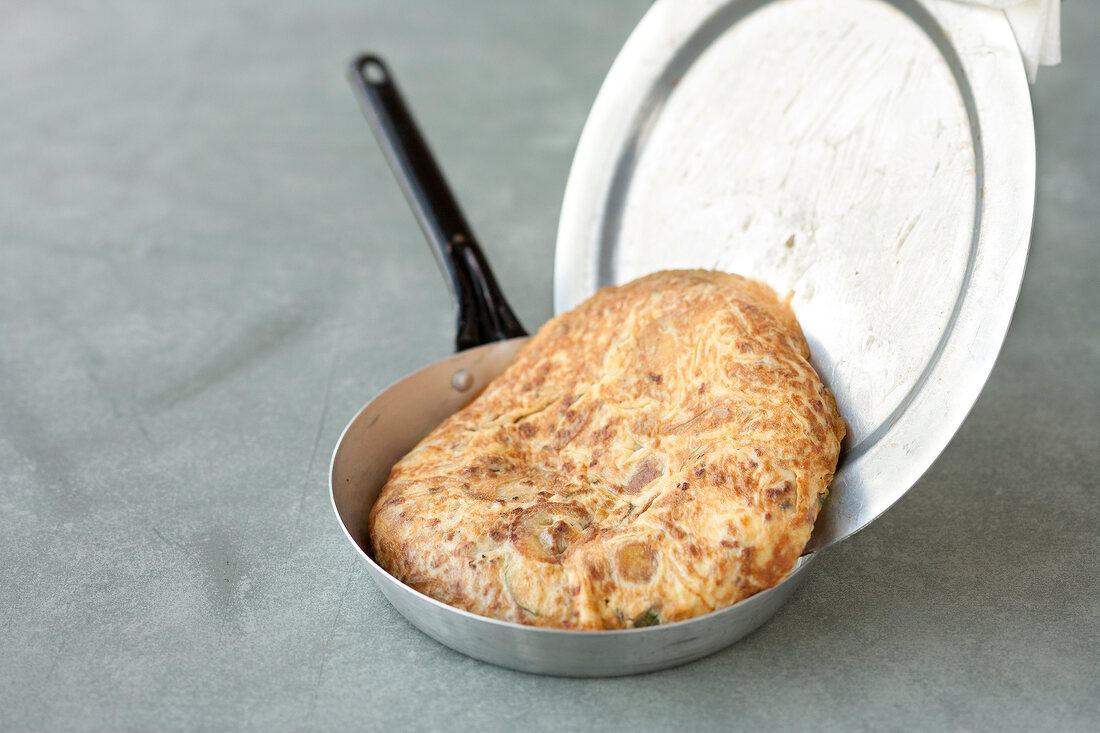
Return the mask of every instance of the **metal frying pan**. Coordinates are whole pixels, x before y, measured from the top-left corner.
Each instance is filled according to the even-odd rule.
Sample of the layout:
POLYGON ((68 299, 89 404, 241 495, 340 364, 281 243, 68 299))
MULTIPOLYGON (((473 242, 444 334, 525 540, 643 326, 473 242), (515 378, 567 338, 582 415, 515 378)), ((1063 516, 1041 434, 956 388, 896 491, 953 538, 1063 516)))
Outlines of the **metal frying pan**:
POLYGON ((350 75, 377 136, 450 282, 458 307, 457 354, 409 376, 374 398, 347 426, 334 452, 329 478, 335 514, 382 592, 409 621, 446 645, 481 660, 529 672, 574 676, 623 675, 673 666, 715 652, 759 627, 795 591, 818 551, 868 525, 914 483, 952 436, 984 384, 1004 337, 1024 272, 1034 199, 1034 132, 1027 86, 1013 35, 1002 13, 937 0, 657 0, 625 45, 598 96, 576 152, 559 226, 555 288, 557 311, 574 306, 598 287, 671 266, 716 266, 763 279, 782 291, 790 287, 819 371, 835 392, 852 434, 806 554, 781 584, 729 607, 688 621, 631 630, 588 632, 534 628, 480 617, 435 601, 398 582, 369 557, 365 520, 393 464, 448 415, 465 405, 512 360, 524 336, 382 61, 370 55, 353 61, 350 75))
POLYGON ((333 506, 345 533, 367 563, 368 572, 390 602, 412 623, 439 641, 470 656, 523 671, 565 676, 608 676, 638 673, 680 664, 709 654, 752 632, 783 604, 799 584, 813 556, 804 557, 781 584, 727 608, 688 621, 637 629, 590 632, 536 628, 482 617, 441 603, 406 586, 382 569, 368 553, 367 520, 371 508, 393 465, 442 420, 471 401, 485 385, 503 371, 527 338, 504 298, 475 239, 384 63, 375 55, 365 55, 354 60, 349 73, 366 114, 450 284, 457 303, 457 354, 416 372, 383 391, 354 417, 340 438, 332 458, 330 478, 333 506))

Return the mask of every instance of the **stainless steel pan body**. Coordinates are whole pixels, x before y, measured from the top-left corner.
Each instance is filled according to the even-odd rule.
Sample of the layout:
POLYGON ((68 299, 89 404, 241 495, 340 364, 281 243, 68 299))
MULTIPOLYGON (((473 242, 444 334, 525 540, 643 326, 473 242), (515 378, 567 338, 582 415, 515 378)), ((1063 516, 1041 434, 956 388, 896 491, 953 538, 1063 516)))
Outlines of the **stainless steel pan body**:
POLYGON ((475 239, 384 63, 377 56, 363 55, 351 63, 350 76, 365 113, 444 272, 456 301, 456 355, 414 373, 382 392, 356 415, 338 441, 330 467, 330 488, 334 510, 347 537, 367 563, 368 572, 393 606, 417 627, 440 642, 470 656, 520 671, 563 676, 610 676, 640 673, 681 664, 717 651, 756 629, 790 597, 813 560, 804 556, 781 584, 730 607, 688 621, 636 629, 598 632, 543 629, 481 617, 441 603, 406 586, 381 568, 370 555, 367 528, 369 513, 394 464, 439 423, 472 400, 484 386, 504 370, 527 338, 501 293, 475 239))
POLYGON ((667 625, 619 631, 585 632, 536 628, 485 618, 449 606, 411 589, 390 575, 370 557, 366 518, 393 464, 443 419, 466 404, 506 367, 526 339, 519 338, 469 349, 423 369, 389 387, 361 410, 346 428, 333 455, 330 473, 333 507, 345 532, 367 564, 369 574, 393 606, 418 628, 453 649, 482 660, 521 671, 562 676, 612 676, 638 673, 674 666, 708 655, 747 635, 767 620, 792 594, 804 576, 814 556, 806 556, 781 584, 728 608, 695 619, 667 625))

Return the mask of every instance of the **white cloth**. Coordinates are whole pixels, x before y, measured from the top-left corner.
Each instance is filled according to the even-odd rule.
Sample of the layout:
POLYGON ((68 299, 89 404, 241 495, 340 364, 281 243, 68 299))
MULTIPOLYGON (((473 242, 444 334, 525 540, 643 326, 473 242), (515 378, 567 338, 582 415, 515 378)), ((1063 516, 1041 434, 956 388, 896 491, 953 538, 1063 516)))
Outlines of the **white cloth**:
POLYGON ((1029 79, 1035 83, 1039 65, 1057 65, 1061 60, 1060 25, 1060 10, 1061 0, 961 0, 970 4, 981 5, 1003 10, 1007 16, 1020 48, 1029 79))

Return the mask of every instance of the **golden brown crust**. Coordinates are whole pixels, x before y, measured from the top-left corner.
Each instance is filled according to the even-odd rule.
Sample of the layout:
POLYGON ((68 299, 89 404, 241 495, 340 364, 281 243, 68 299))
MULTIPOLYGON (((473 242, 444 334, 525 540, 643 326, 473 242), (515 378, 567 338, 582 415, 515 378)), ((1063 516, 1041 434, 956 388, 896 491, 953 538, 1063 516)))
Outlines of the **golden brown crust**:
POLYGON ((397 578, 432 597, 478 614, 526 624, 577 629, 603 629, 681 620, 724 607, 777 583, 790 571, 806 543, 835 467, 845 429, 832 397, 808 362, 809 350, 791 310, 767 286, 729 273, 669 270, 599 292, 574 310, 550 320, 476 400, 441 424, 395 466, 370 516, 371 545, 376 560, 397 578))

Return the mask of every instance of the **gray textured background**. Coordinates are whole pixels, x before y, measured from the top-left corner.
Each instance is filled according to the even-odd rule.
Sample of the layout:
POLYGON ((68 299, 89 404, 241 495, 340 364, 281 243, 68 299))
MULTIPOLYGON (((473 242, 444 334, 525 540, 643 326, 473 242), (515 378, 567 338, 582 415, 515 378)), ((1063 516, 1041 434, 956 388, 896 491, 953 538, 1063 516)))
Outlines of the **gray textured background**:
POLYGON ((1065 3, 1065 65, 1043 70, 1034 92, 1038 120, 1039 188, 1034 246, 1014 324, 986 390, 952 444, 909 495, 872 527, 825 554, 793 602, 750 639, 699 663, 642 677, 588 682, 542 678, 496 669, 451 652, 405 624, 373 587, 332 516, 325 487, 328 457, 344 423, 375 390, 449 351, 451 314, 443 282, 342 78, 350 54, 369 47, 387 54, 523 321, 535 326, 550 315, 552 252, 559 203, 576 138, 605 71, 648 2, 135 2, 5 2, 0 13, 0 729, 484 729, 657 729, 692 720, 706 727, 1080 729, 1100 727, 1097 545, 1100 340, 1097 235, 1100 226, 1100 5, 1065 3))

